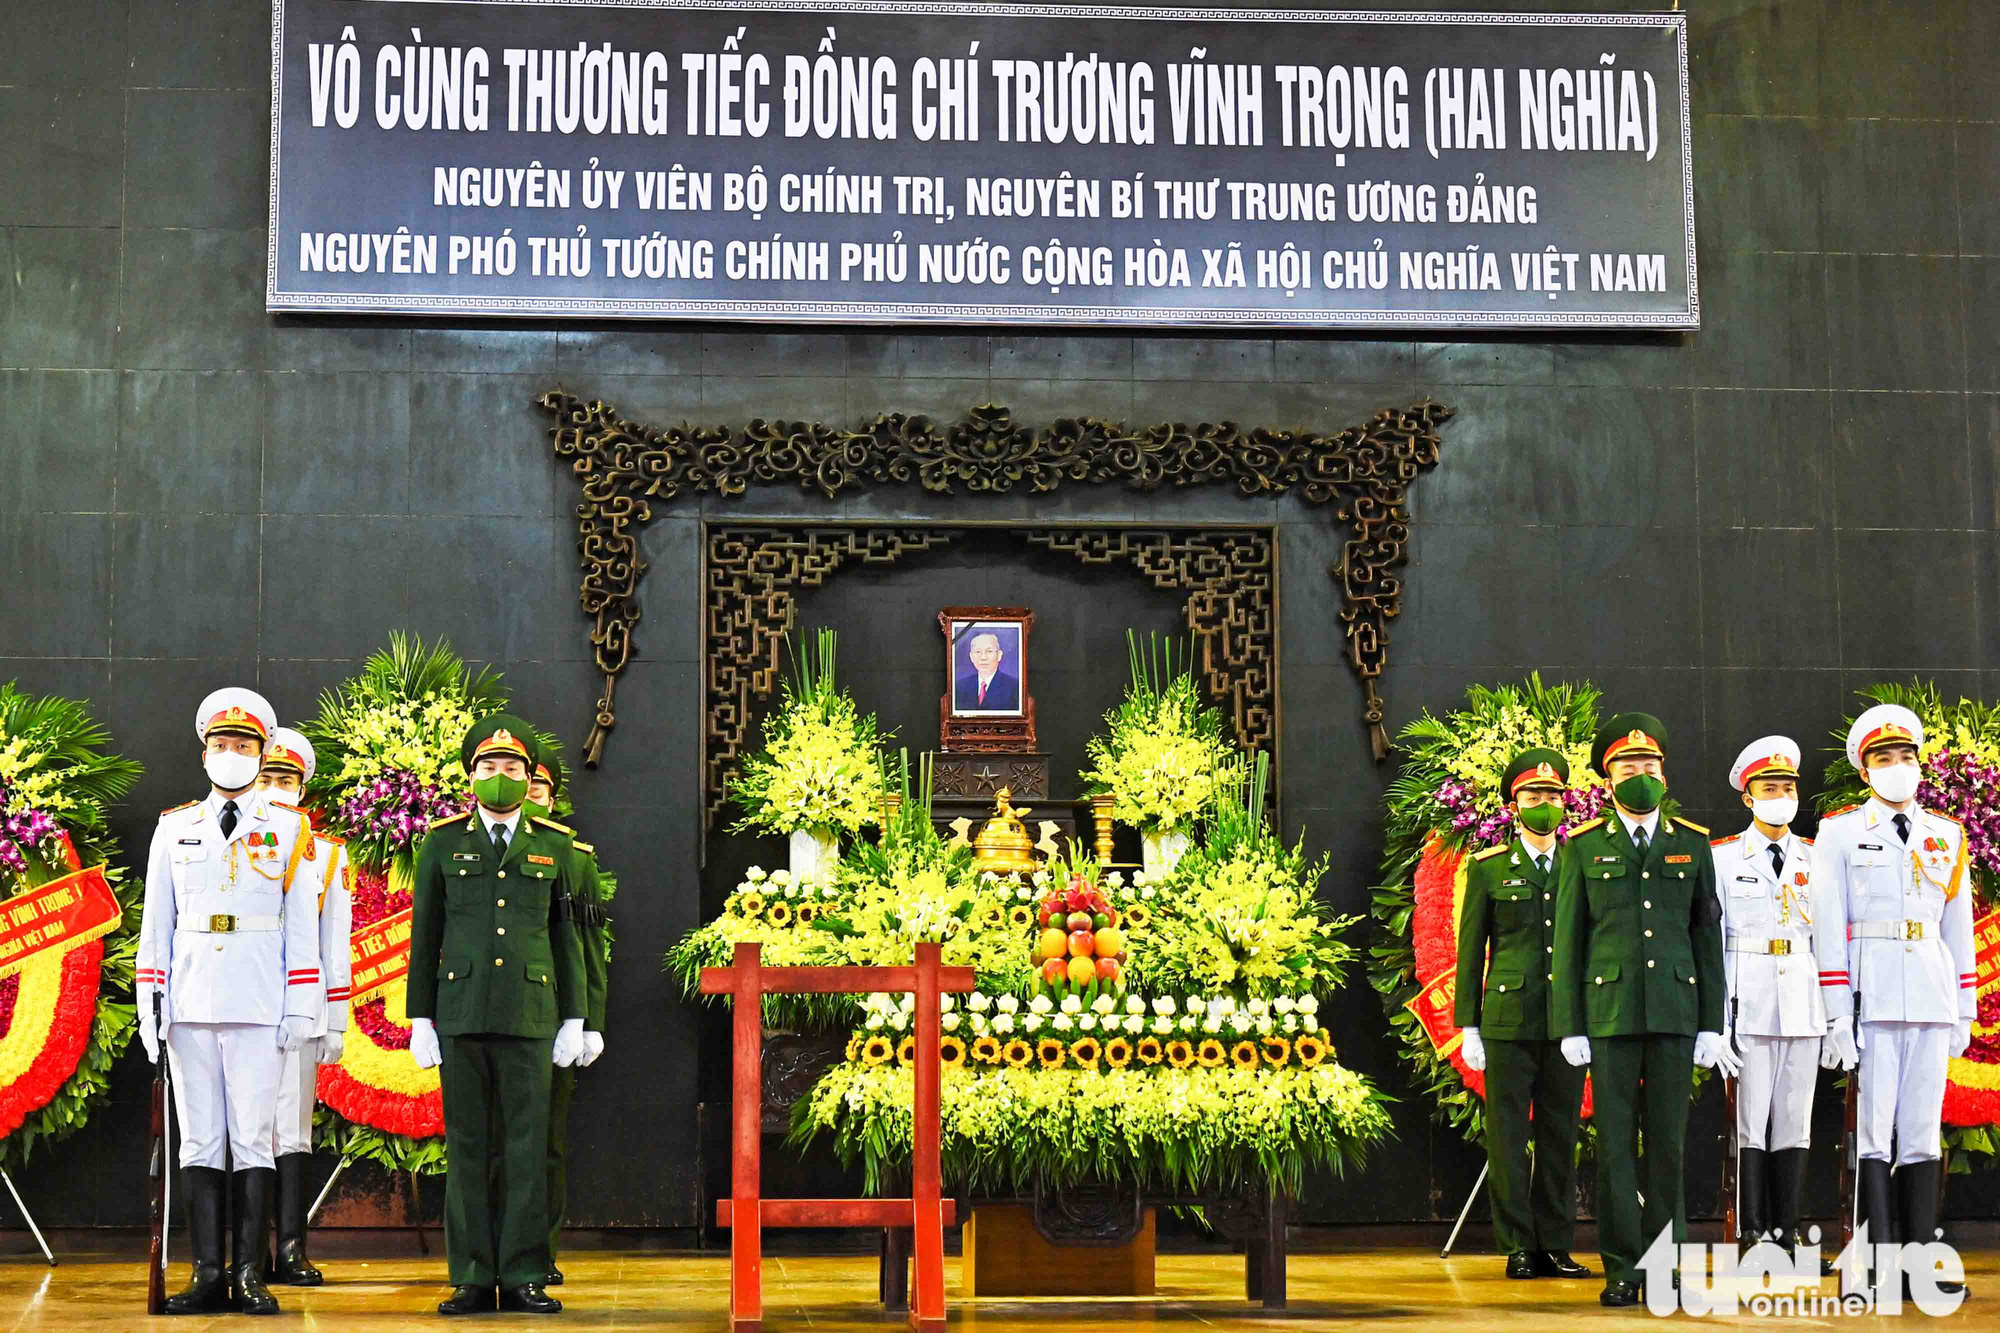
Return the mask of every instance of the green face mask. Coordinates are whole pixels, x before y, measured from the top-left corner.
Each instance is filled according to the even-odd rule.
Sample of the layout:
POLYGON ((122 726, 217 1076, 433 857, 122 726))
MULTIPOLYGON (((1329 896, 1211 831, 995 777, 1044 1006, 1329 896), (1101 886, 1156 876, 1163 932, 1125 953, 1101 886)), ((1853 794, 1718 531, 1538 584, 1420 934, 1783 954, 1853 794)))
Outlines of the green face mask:
POLYGON ((1663 779, 1649 774, 1638 774, 1619 782, 1613 789, 1618 803, 1627 810, 1640 814, 1646 814, 1658 808, 1664 796, 1666 785, 1663 779))
POLYGON ((523 807, 526 814, 532 818, 549 818, 551 813, 549 806, 530 800, 524 800, 523 807))
POLYGON ((528 786, 525 778, 511 778, 498 773, 475 781, 472 785, 475 797, 482 806, 495 811, 509 811, 523 803, 528 786))
POLYGON ((1521 807, 1518 812, 1518 820, 1524 828, 1540 837, 1552 834, 1561 822, 1565 808, 1559 803, 1546 803, 1530 807, 1521 807))

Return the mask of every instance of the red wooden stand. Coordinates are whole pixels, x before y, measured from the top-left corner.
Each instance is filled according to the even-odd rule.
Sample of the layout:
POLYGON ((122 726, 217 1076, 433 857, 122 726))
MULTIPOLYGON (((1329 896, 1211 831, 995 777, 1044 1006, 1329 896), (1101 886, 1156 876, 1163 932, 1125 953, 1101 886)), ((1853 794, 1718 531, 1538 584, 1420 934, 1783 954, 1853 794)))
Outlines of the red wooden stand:
POLYGON ((733 996, 732 1198, 718 1201, 717 1225, 732 1229, 731 1326, 733 1333, 762 1333, 761 1234, 764 1227, 844 1226, 912 1229, 916 1290, 908 1322, 918 1333, 944 1333, 943 1227, 955 1221, 955 1205, 941 1197, 939 1090, 941 993, 970 993, 976 984, 972 968, 942 968, 938 943, 918 943, 913 967, 763 967, 758 943, 738 943, 730 967, 702 969, 700 992, 733 996), (907 1199, 766 1200, 761 1198, 762 996, 774 993, 877 993, 914 993, 914 1105, 911 1197, 907 1199))

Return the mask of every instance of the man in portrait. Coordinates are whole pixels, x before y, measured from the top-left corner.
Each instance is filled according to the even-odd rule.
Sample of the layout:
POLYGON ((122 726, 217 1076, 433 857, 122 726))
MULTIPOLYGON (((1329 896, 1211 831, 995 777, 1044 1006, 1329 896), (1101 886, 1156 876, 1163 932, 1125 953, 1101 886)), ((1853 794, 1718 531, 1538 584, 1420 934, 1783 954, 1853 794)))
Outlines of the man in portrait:
POLYGON ((1007 669, 1001 634, 991 629, 977 629, 971 635, 965 655, 971 669, 959 671, 954 682, 953 701, 954 710, 959 712, 1018 711, 1021 706, 1020 682, 1017 674, 1007 669))

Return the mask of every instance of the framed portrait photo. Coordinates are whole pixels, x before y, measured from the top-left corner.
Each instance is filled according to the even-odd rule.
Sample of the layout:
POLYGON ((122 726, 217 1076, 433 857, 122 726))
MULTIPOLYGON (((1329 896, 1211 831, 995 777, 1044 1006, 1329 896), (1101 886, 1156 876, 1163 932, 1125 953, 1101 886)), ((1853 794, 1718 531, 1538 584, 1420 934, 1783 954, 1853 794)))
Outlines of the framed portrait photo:
POLYGON ((1029 652, 1033 613, 1026 607, 961 606, 943 608, 937 616, 944 640, 946 690, 941 700, 941 737, 944 750, 985 750, 1032 749, 1034 740, 1033 703, 1030 691, 1029 652))

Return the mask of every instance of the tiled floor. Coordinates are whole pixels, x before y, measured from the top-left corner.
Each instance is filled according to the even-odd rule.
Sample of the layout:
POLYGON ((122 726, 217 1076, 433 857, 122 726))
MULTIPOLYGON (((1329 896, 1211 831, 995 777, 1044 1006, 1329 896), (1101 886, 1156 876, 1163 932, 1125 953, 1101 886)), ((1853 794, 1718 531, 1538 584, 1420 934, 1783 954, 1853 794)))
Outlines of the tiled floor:
MULTIPOLYGON (((1293 1256, 1288 1311, 1264 1314, 1241 1301, 1242 1259, 1210 1254, 1159 1256, 1157 1297, 1114 1301, 957 1301, 958 1260, 948 1260, 953 1326, 990 1333, 1032 1330, 1333 1328, 1365 1325, 1372 1329, 1547 1329, 1557 1318, 1576 1317, 1595 1325, 1657 1326, 1646 1310, 1610 1312, 1597 1305, 1598 1280, 1507 1282, 1492 1256, 1460 1256, 1442 1262, 1430 1251, 1402 1249, 1293 1256)), ((554 1291, 567 1306, 558 1323, 603 1328, 721 1329, 727 1326, 727 1257, 593 1252, 564 1257, 569 1284, 554 1291)), ((25 1256, 0 1260, 0 1330, 131 1329, 145 1324, 180 1333, 208 1327, 245 1328, 241 1316, 145 1320, 142 1263, 126 1257, 66 1256, 54 1271, 25 1256)), ((277 1289, 285 1313, 262 1328, 292 1323, 345 1332, 442 1324, 433 1307, 444 1294, 442 1264, 434 1259, 326 1259, 329 1285, 315 1290, 277 1289)), ((766 1258, 766 1329, 842 1333, 904 1327, 872 1303, 876 1281, 872 1257, 766 1258)), ((1975 1296, 1946 1326, 1990 1327, 2000 1300, 2000 1256, 1982 1252, 1966 1256, 1975 1296)), ((1887 1327, 1888 1319, 1754 1317, 1746 1313, 1718 1322, 1741 1327, 1887 1327)), ((473 1325, 531 1323, 528 1316, 485 1316, 473 1325)), ((1910 1310, 1898 1324, 1921 1327, 1926 1317, 1910 1310)), ((170 1290, 185 1280, 186 1268, 177 1264, 170 1290)))

